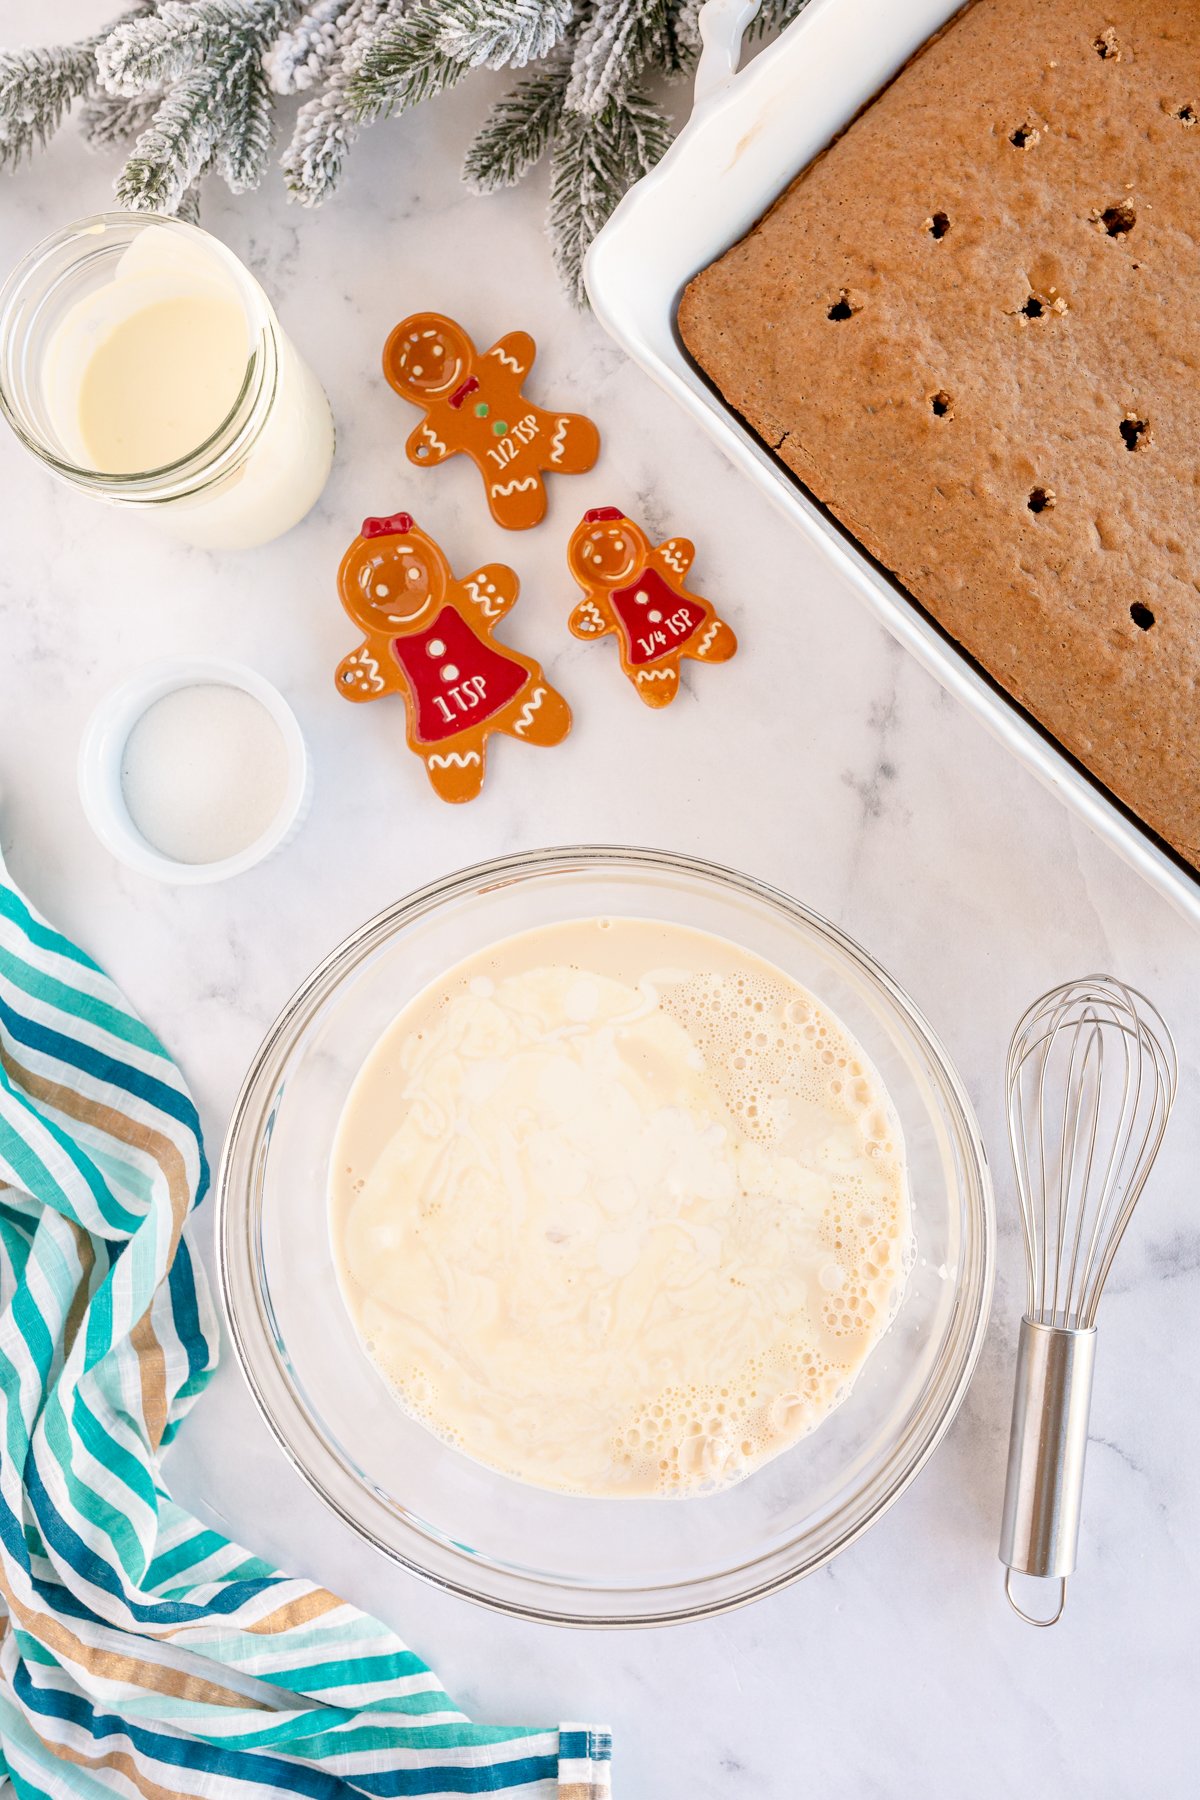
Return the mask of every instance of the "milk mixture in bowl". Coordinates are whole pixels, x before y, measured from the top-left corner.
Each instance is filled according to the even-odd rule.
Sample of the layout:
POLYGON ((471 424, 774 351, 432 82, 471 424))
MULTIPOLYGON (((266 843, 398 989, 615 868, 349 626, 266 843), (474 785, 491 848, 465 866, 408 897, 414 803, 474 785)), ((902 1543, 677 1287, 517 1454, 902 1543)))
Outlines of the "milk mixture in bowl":
POLYGON ((843 1397, 897 1308, 912 1253, 900 1123, 880 1079, 842 1024, 784 972, 724 939, 665 922, 610 918, 551 925, 504 941, 460 964, 411 1002, 388 1029, 357 1077, 337 1130, 330 1195, 333 1253, 343 1296, 361 1341, 410 1414, 477 1461, 542 1487, 595 1496, 694 1495, 730 1485, 814 1429, 843 1397))

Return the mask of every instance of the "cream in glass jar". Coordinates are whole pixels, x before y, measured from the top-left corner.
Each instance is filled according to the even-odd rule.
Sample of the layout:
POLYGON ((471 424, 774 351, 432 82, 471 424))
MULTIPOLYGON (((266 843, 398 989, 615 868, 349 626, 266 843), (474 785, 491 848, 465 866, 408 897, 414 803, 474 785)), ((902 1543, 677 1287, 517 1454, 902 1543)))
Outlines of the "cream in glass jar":
POLYGON ((194 226, 155 215, 114 213, 83 220, 42 243, 17 267, 0 296, 0 407, 24 443, 68 483, 112 502, 144 509, 186 541, 214 548, 248 548, 281 535, 306 514, 323 489, 332 461, 334 434, 328 403, 316 379, 289 342, 260 286, 227 247, 194 226))

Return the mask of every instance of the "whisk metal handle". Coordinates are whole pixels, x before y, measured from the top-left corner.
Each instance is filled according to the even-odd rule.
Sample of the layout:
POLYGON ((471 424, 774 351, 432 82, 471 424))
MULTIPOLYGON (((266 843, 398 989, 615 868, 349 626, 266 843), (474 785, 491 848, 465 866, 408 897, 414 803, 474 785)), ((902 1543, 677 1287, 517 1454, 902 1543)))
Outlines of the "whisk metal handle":
POLYGON ((1050 1624, 1062 1615, 1066 1579, 1075 1569, 1097 1330, 1042 1325, 1026 1317, 1021 1321, 999 1559, 1008 1567, 1004 1588, 1014 1609, 1031 1624, 1050 1624), (1060 1579, 1060 1606, 1053 1619, 1038 1619, 1019 1608, 1011 1593, 1011 1572, 1060 1579))

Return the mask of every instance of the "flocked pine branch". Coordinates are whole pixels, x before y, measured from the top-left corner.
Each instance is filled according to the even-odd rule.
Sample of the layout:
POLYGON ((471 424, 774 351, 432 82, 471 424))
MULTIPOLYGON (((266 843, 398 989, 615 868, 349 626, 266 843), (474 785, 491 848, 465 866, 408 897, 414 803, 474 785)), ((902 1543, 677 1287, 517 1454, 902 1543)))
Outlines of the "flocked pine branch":
POLYGON ((671 139, 670 123, 659 108, 644 92, 634 89, 621 98, 611 98, 600 114, 574 114, 564 109, 554 141, 551 157, 551 191, 548 224, 555 261, 566 288, 578 304, 584 304, 583 265, 586 250, 627 189, 661 159, 671 139))
MULTIPOLYGON (((699 0, 136 0, 117 23, 78 44, 43 50, 0 51, 0 168, 38 146, 82 95, 82 130, 96 146, 131 146, 117 183, 117 198, 128 206, 195 213, 200 183, 211 169, 239 193, 262 179, 269 157, 276 95, 302 97, 281 163, 289 195, 307 205, 325 200, 340 179, 347 152, 364 125, 458 85, 476 67, 527 71, 489 111, 467 151, 463 174, 472 189, 485 193, 519 181, 550 151, 551 189, 548 228, 557 263, 574 295, 581 296, 581 267, 588 244, 626 188, 658 160, 670 138, 670 125, 647 89, 686 72, 697 57, 699 0)), ((783 26, 801 10, 805 0, 764 0, 754 31, 783 26)))
POLYGON ((561 58, 527 76, 495 104, 469 148, 462 173, 472 191, 483 194, 518 183, 545 155, 552 143, 563 109, 566 88, 571 72, 570 62, 561 58))
POLYGON ((439 47, 450 57, 471 67, 519 68, 546 57, 563 41, 575 12, 574 0, 442 0, 440 11, 439 47))
POLYGON ((113 95, 101 89, 91 94, 79 115, 80 125, 86 139, 93 148, 99 149, 130 144, 149 126, 164 97, 162 90, 152 89, 133 96, 113 95))
POLYGON ((137 138, 115 187, 118 203, 131 209, 175 213, 186 193, 212 162, 222 117, 220 71, 202 68, 189 73, 170 87, 145 130, 137 138))
POLYGON ((174 212, 209 167, 214 165, 235 194, 259 184, 266 169, 272 136, 271 96, 262 62, 267 46, 301 11, 298 0, 162 0, 155 15, 117 27, 99 50, 100 74, 110 92, 132 96, 149 86, 167 87, 150 125, 139 135, 116 185, 118 202, 133 209, 174 212))
POLYGON ((86 40, 80 43, 47 49, 0 52, 0 166, 12 165, 48 140, 58 128, 75 99, 89 91, 96 79, 95 40, 86 40))
POLYGON ((131 96, 152 85, 162 87, 192 71, 203 55, 207 39, 207 7, 192 6, 185 0, 163 0, 163 4, 146 19, 125 21, 117 25, 101 45, 99 60, 101 78, 109 92, 131 96))
POLYGON ((681 67, 674 30, 676 9, 665 0, 597 0, 592 16, 585 23, 576 43, 571 81, 566 95, 569 109, 598 116, 613 97, 618 96, 640 78, 648 64, 672 75, 681 67))
POLYGON ((368 41, 383 14, 395 9, 389 0, 351 0, 339 16, 336 49, 326 85, 299 109, 290 141, 280 161, 290 197, 309 207, 321 203, 337 185, 346 153, 358 135, 362 122, 349 91, 360 49, 368 41))
POLYGON ((254 189, 261 183, 268 166, 273 136, 272 99, 262 63, 261 45, 247 49, 234 70, 228 70, 226 78, 237 96, 236 103, 225 106, 226 123, 216 145, 215 167, 234 195, 254 189))
POLYGON ((264 55, 263 66, 272 92, 283 95, 305 92, 325 79, 344 48, 347 16, 360 10, 359 0, 316 0, 291 27, 276 38, 264 55))
MULTIPOLYGON (((0 169, 12 166, 46 142, 57 131, 75 100, 94 91, 98 80, 97 56, 99 47, 115 28, 111 23, 101 31, 78 42, 52 47, 0 51, 0 169)), ((152 0, 140 0, 116 24, 141 17, 151 10, 152 0)))
POLYGON ((418 0, 410 9, 385 17, 376 33, 369 37, 356 56, 356 65, 348 83, 348 96, 360 119, 367 122, 407 109, 457 84, 469 71, 469 65, 450 56, 440 47, 442 0, 418 0))

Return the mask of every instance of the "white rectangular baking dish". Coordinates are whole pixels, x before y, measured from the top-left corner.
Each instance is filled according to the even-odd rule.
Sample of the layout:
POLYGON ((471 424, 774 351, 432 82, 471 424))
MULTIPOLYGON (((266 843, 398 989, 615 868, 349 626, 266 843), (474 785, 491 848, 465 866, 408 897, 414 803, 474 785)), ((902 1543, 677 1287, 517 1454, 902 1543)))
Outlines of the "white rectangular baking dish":
POLYGON ((708 0, 699 17, 704 49, 696 72, 694 113, 660 164, 627 195, 593 245, 585 268, 588 293, 598 318, 623 347, 714 436, 735 466, 749 474, 846 575, 878 619, 1032 771, 1193 922, 1200 924, 1200 883, 1118 808, 1016 705, 1006 699, 814 502, 708 386, 682 348, 675 326, 677 303, 687 281, 748 230, 785 186, 959 7, 958 0, 811 0, 797 20, 740 73, 736 72, 743 31, 757 9, 757 0, 708 0))

